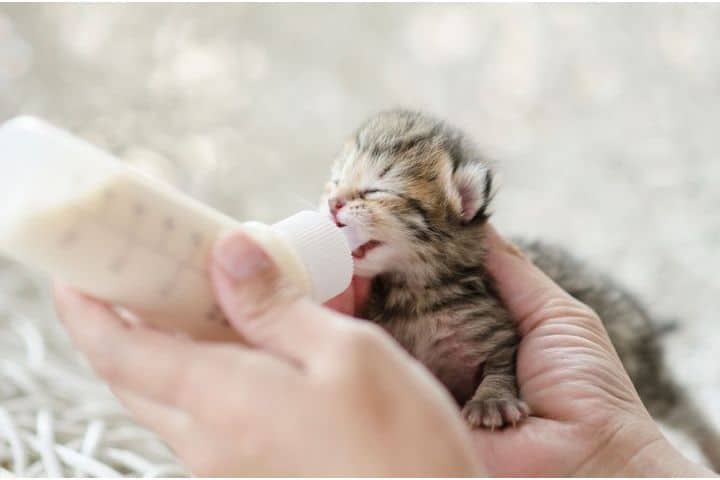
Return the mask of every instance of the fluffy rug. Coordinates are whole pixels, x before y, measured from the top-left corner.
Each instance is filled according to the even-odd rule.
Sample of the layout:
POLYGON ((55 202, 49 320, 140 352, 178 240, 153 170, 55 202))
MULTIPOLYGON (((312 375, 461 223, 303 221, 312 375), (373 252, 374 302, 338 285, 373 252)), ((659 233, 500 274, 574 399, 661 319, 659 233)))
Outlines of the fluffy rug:
POLYGON ((166 446, 148 431, 134 424, 106 387, 93 376, 68 344, 67 338, 54 321, 46 294, 47 288, 30 275, 25 275, 3 262, 0 269, 0 352, 0 472, 5 475, 54 477, 81 476, 104 477, 131 476, 135 477, 176 476, 185 474, 166 446))

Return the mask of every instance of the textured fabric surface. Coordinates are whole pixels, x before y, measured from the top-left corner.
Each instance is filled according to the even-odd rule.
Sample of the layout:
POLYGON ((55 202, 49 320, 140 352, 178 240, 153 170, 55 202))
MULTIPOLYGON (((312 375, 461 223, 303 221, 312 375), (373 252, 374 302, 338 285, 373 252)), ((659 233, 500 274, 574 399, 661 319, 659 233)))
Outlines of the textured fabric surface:
MULTIPOLYGON (((720 174, 718 122, 720 115, 720 5, 88 5, 0 5, 0 121, 21 113, 40 115, 107 148, 126 161, 165 178, 187 192, 239 218, 272 221, 315 203, 332 158, 347 134, 365 117, 381 108, 404 106, 432 111, 467 129, 496 161, 504 179, 494 219, 500 230, 560 242, 593 264, 611 272, 645 300, 656 314, 679 319, 680 329, 667 338, 669 362, 716 425, 720 425, 720 365, 715 354, 720 336, 720 214, 720 174)), ((172 474, 169 455, 153 437, 136 428, 100 384, 81 365, 55 321, 39 278, 6 261, 0 262, 0 467, 13 472, 18 448, 23 449, 28 474, 74 473, 78 460, 63 447, 121 474, 172 474), (83 438, 101 433, 96 450, 83 451, 83 438), (8 440, 14 428, 21 447, 8 440)), ((681 437, 672 437, 691 457, 697 454, 681 437)))

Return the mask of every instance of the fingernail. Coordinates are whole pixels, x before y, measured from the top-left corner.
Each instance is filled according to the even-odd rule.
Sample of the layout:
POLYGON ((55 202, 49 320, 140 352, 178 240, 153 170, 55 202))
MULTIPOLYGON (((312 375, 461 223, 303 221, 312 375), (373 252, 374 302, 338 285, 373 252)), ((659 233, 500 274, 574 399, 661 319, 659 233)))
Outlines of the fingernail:
POLYGON ((213 256, 215 261, 227 275, 236 280, 243 280, 267 268, 270 264, 267 254, 253 242, 244 234, 240 232, 235 232, 219 240, 215 247, 213 256))
POLYGON ((511 242, 503 238, 491 224, 487 224, 486 229, 486 239, 488 247, 493 250, 503 251, 510 254, 523 259, 526 257, 519 248, 511 242))

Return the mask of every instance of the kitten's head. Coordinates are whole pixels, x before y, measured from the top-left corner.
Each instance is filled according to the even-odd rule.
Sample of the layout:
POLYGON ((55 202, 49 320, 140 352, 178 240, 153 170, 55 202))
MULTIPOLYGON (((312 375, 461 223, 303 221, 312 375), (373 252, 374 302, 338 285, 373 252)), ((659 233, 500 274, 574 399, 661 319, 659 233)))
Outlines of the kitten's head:
POLYGON ((479 249, 481 228, 489 216, 488 206, 493 194, 493 177, 488 161, 479 154, 473 144, 458 130, 428 115, 404 110, 394 110, 379 113, 363 124, 349 140, 333 166, 331 179, 326 186, 320 208, 333 217, 338 224, 351 226, 366 242, 354 252, 357 275, 370 277, 389 272, 422 277, 437 271, 438 266, 462 259, 470 248, 479 249))

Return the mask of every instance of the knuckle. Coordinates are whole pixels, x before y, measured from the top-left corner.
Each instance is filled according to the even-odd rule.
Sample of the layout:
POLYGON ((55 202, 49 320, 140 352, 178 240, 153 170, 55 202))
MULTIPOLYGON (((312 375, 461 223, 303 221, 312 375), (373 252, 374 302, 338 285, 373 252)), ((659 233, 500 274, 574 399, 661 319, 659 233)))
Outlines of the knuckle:
POLYGON ((543 316, 547 318, 572 317, 597 317, 597 314, 588 306, 569 296, 553 297, 551 298, 543 304, 540 310, 543 316))
POLYGON ((601 319, 592 308, 568 295, 569 296, 552 297, 547 300, 535 310, 530 319, 531 324, 537 326, 559 321, 566 323, 574 323, 582 325, 585 328, 589 328, 599 333, 604 331, 604 327, 601 319))

